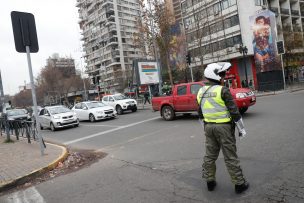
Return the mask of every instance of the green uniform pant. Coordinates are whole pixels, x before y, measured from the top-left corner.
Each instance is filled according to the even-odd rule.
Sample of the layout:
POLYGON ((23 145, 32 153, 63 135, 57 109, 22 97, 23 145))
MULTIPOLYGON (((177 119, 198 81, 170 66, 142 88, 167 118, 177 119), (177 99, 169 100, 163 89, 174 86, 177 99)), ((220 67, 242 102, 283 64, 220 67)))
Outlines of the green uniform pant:
POLYGON ((243 184, 245 181, 240 164, 236 151, 235 125, 231 124, 216 124, 206 123, 205 126, 205 132, 206 140, 205 144, 206 146, 206 153, 204 158, 203 169, 203 177, 208 181, 214 181, 216 173, 216 166, 215 162, 217 159, 221 148, 224 157, 225 163, 231 178, 233 184, 243 184))

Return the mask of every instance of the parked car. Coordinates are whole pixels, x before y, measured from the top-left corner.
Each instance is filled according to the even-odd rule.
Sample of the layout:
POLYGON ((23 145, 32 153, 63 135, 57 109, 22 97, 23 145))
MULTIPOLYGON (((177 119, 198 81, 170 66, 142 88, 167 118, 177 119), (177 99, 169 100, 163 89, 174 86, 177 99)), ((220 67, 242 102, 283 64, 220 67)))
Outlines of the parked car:
POLYGON ((116 110, 119 115, 122 114, 123 114, 124 111, 131 110, 132 112, 136 112, 137 110, 137 104, 136 100, 128 98, 125 96, 121 94, 116 94, 112 95, 106 95, 102 98, 102 102, 105 104, 112 106, 116 110))
POLYGON ((92 122, 99 120, 111 118, 115 118, 117 115, 117 113, 115 109, 111 106, 105 104, 101 102, 93 101, 88 101, 86 102, 81 102, 76 104, 72 109, 80 120, 89 120, 92 122))
POLYGON ((42 108, 39 114, 39 121, 40 129, 42 130, 45 128, 50 128, 53 132, 57 129, 71 126, 76 127, 80 126, 79 125, 79 120, 75 113, 69 109, 63 106, 49 106, 42 108))
POLYGON ((31 120, 31 116, 29 115, 27 110, 25 109, 9 109, 11 110, 6 110, 7 119, 10 120, 19 120, 26 121, 31 120))
MULTIPOLYGON (((154 111, 160 111, 160 115, 166 120, 173 120, 176 113, 188 114, 193 112, 197 112, 199 107, 197 103, 196 98, 197 93, 202 86, 204 86, 204 82, 193 82, 187 83, 180 84, 173 86, 172 91, 172 95, 168 96, 152 97, 152 107, 154 111)), ((256 103, 256 97, 250 89, 246 88, 237 88, 233 89, 229 89, 234 99, 237 106, 242 114, 246 112, 248 108, 256 103)))

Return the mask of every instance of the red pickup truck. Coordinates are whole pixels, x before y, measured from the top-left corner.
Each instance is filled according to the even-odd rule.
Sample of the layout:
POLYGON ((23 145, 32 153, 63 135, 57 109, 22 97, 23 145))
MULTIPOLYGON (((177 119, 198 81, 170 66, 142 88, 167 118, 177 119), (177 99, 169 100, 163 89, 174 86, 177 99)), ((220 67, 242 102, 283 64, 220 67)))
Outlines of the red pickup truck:
MULTIPOLYGON (((172 90, 172 94, 169 96, 161 96, 152 98, 152 107, 154 111, 160 111, 161 116, 166 120, 174 120, 176 113, 181 113, 186 115, 195 112, 197 112, 199 107, 197 103, 196 98, 197 93, 202 86, 204 86, 204 82, 192 82, 190 83, 186 83, 180 84, 173 86, 172 90)), ((246 112, 248 108, 256 103, 256 97, 250 89, 246 88, 238 88, 232 89, 231 87, 230 91, 239 109, 242 114, 246 112)))

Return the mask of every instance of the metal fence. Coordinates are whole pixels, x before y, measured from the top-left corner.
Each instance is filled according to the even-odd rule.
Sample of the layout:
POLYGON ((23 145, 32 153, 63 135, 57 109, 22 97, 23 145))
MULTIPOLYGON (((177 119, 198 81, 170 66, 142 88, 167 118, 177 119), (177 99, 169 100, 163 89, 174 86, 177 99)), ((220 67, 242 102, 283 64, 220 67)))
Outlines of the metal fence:
MULTIPOLYGON (((29 144, 30 142, 31 144, 31 139, 34 140, 38 139, 38 133, 36 123, 35 121, 14 120, 8 120, 4 118, 0 118, 0 133, 2 137, 4 133, 5 133, 8 138, 9 139, 10 139, 10 135, 12 135, 16 136, 16 138, 18 141, 20 136, 23 137, 27 138, 29 144)), ((43 145, 45 146, 44 142, 43 140, 43 145)))
MULTIPOLYGON (((257 92, 261 93, 264 92, 274 92, 274 93, 279 91, 283 91, 284 89, 284 85, 283 81, 269 81, 271 82, 267 82, 259 83, 259 89, 257 92)), ((286 81, 285 88, 285 90, 290 91, 292 91, 300 89, 304 89, 304 81, 286 81)))

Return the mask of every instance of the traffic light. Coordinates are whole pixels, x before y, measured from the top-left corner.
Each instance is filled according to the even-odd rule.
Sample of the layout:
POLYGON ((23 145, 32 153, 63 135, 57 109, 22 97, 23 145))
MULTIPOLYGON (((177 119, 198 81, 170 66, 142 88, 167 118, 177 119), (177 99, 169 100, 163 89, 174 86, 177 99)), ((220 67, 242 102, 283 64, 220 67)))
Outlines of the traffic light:
POLYGON ((187 64, 189 64, 190 66, 191 62, 191 56, 189 51, 186 56, 186 60, 187 64))
POLYGON ((277 48, 278 54, 284 54, 285 53, 284 46, 284 42, 282 41, 277 41, 277 48))

